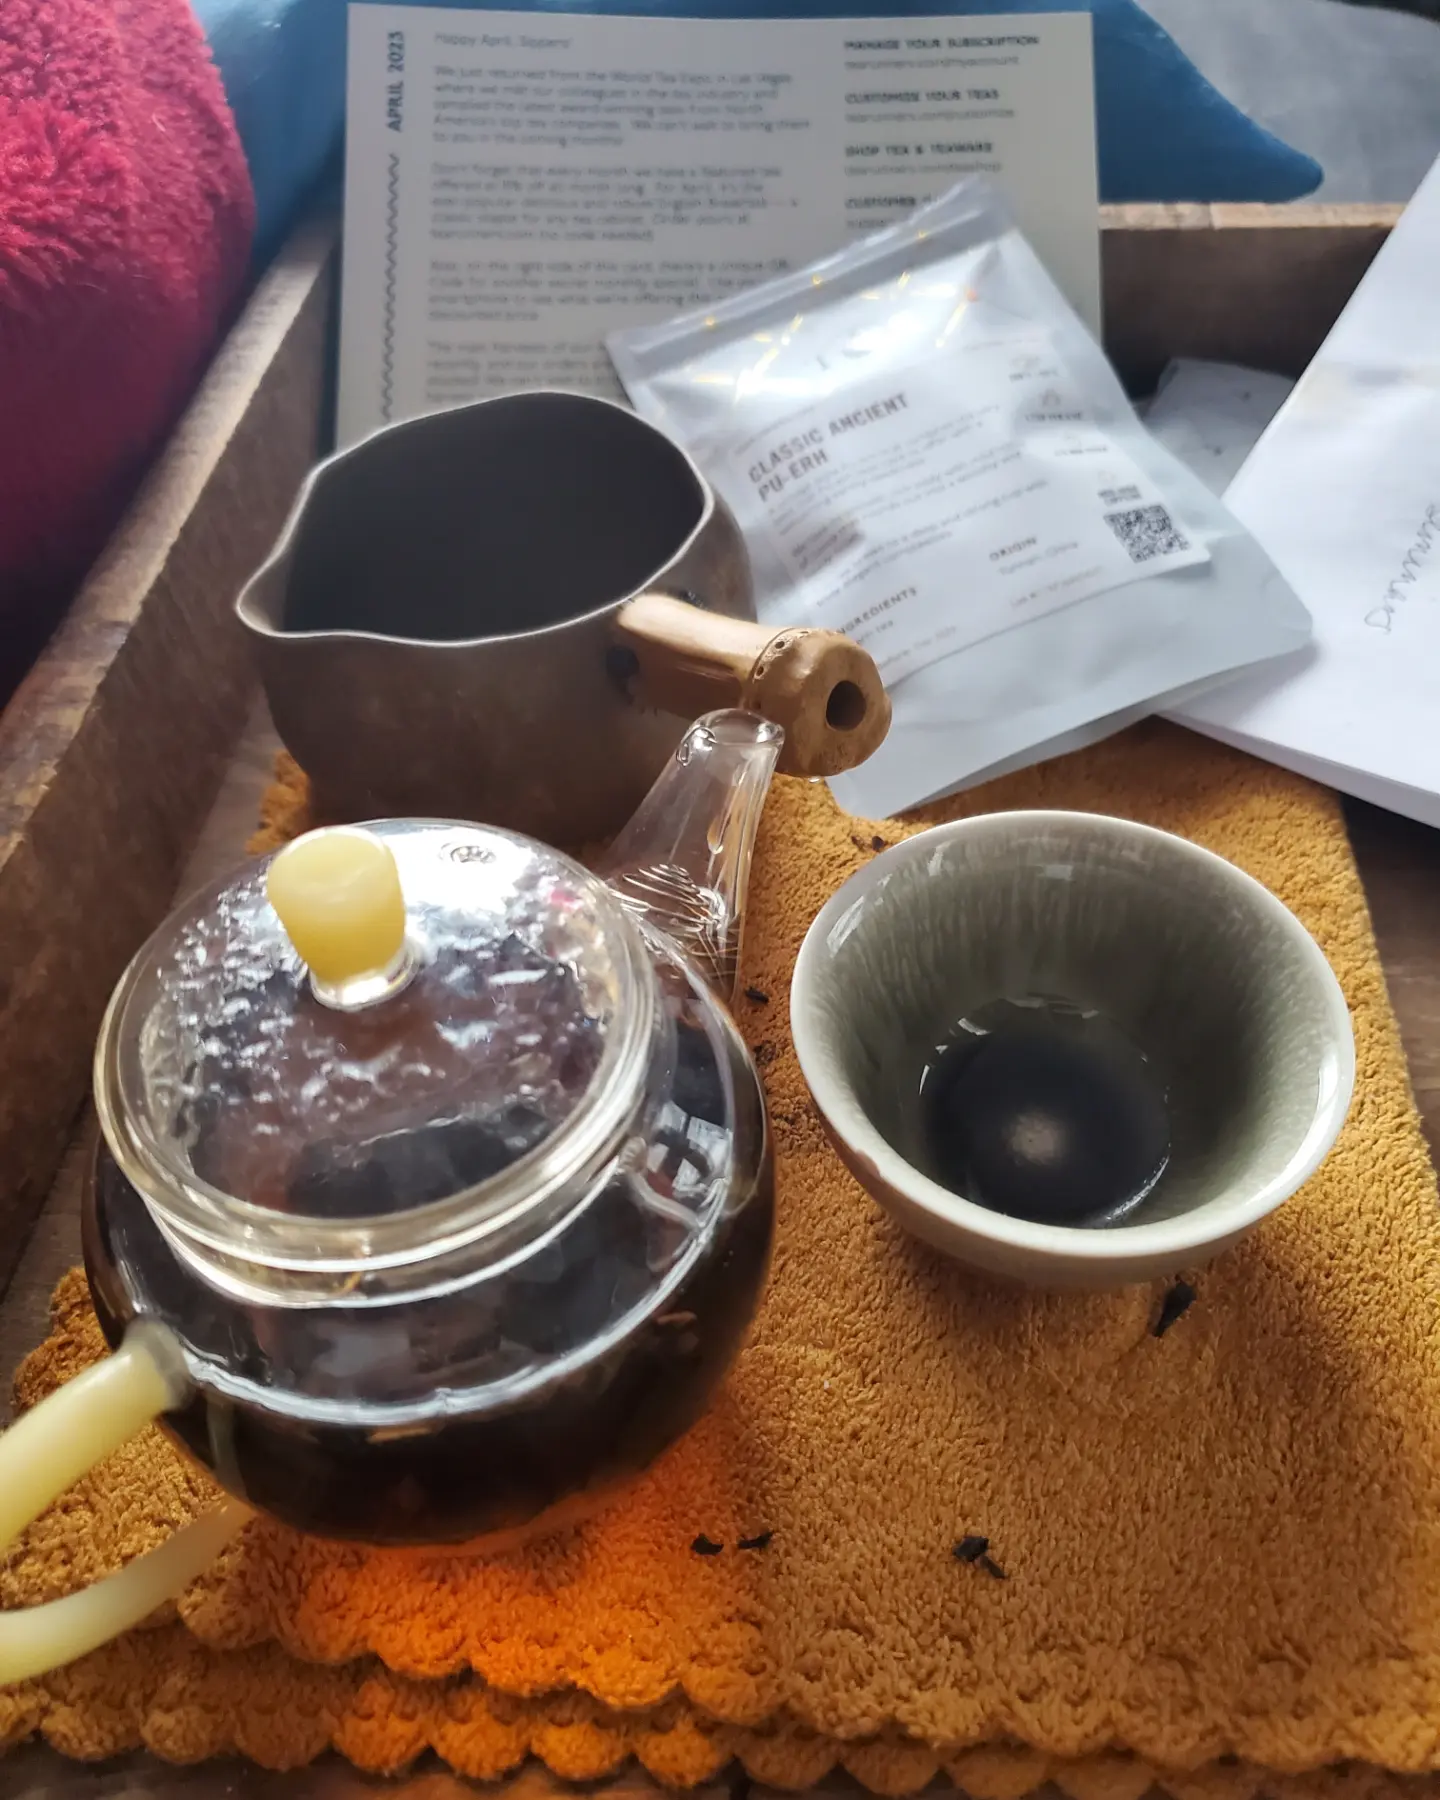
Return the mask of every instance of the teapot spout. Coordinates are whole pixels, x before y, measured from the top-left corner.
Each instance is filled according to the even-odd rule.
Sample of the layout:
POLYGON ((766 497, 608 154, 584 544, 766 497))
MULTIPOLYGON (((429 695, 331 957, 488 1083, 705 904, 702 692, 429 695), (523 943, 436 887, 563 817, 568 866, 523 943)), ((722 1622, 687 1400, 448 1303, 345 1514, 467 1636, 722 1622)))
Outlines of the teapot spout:
POLYGON ((761 812, 784 741, 784 729, 752 712, 728 710, 707 714, 692 725, 668 764, 598 870, 635 916, 671 939, 726 1005, 732 1001, 739 969, 746 889, 761 812))

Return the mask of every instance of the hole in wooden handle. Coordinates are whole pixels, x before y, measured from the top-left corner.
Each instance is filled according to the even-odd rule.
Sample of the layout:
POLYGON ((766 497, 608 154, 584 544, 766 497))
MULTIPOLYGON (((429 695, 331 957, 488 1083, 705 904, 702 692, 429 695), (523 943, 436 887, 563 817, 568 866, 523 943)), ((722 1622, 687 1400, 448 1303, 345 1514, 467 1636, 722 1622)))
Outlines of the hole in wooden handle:
POLYGON ((864 722, 868 710, 865 695, 853 681, 842 679, 832 689, 826 702, 825 715, 827 724, 834 730, 846 732, 858 729, 864 722))
POLYGON ((633 655, 636 668, 629 692, 642 704, 690 718, 721 708, 740 707, 757 712, 785 728, 786 743, 779 765, 781 772, 812 777, 835 775, 862 763, 882 743, 890 724, 890 704, 873 659, 853 641, 835 632, 798 628, 777 632, 755 622, 707 612, 668 595, 647 594, 627 603, 615 617, 616 641, 633 655))
POLYGON ((811 777, 835 775, 856 766, 874 753, 888 732, 892 708, 870 654, 844 635, 820 630, 796 629, 774 636, 757 661, 739 703, 783 725, 787 735, 780 770, 811 777))

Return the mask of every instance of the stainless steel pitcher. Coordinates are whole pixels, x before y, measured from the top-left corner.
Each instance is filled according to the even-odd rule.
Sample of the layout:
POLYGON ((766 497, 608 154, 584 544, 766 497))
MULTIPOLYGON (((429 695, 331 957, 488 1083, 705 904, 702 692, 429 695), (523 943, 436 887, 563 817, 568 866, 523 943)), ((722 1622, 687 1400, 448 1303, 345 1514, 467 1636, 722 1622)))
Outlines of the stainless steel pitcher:
POLYGON ((477 818, 562 844, 611 833, 633 812, 695 715, 731 706, 760 713, 786 729, 783 771, 820 777, 854 766, 876 749, 889 726, 889 705, 872 658, 848 639, 827 631, 771 630, 754 623, 749 561, 735 521, 688 456, 661 432, 622 407, 594 398, 540 390, 481 402, 388 427, 312 471, 275 550, 241 593, 236 610, 253 638, 277 731, 312 780, 320 807, 341 816, 429 815, 477 818))

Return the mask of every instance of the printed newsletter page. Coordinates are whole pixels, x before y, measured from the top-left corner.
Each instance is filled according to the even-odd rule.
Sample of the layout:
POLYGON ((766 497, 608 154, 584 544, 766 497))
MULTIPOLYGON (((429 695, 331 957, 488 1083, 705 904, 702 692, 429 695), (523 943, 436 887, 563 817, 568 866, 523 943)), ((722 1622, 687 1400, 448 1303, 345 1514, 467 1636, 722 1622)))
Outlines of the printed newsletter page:
POLYGON ((1083 315, 1098 323, 1098 247, 1089 15, 951 19, 716 21, 525 14, 383 5, 351 7, 339 429, 345 443, 386 422, 490 394, 543 384, 619 396, 602 337, 622 325, 660 319, 796 267, 895 219, 972 171, 998 182, 1026 233, 1083 315))

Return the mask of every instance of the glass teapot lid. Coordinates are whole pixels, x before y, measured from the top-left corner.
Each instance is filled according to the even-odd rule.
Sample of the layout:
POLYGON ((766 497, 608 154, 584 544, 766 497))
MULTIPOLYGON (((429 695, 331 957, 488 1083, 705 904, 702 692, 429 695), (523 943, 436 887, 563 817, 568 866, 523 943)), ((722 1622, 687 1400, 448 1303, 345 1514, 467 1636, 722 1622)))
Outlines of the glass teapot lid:
POLYGON ((504 832, 458 822, 402 820, 314 833, 203 892, 165 923, 137 956, 113 996, 96 1049, 96 1096, 106 1139, 122 1170, 165 1220, 221 1250, 251 1227, 274 1241, 281 1218, 292 1220, 297 1266, 314 1264, 314 1221, 364 1221, 367 1255, 384 1257, 388 1219, 400 1255, 414 1239, 416 1207, 437 1209, 510 1170, 512 1179, 494 1183, 496 1205, 514 1204, 539 1178, 548 1186, 612 1151, 644 1074, 653 1011, 654 977, 642 937, 607 886, 555 850, 504 832))

